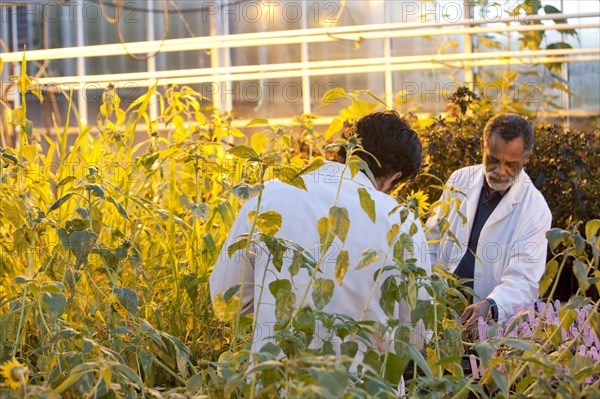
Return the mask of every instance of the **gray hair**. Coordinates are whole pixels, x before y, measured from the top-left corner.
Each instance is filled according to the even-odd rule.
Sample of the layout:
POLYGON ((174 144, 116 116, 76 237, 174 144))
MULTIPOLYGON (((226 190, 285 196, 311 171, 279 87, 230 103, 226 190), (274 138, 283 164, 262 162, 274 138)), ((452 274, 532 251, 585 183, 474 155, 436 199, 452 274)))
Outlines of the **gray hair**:
POLYGON ((504 140, 509 141, 519 137, 523 138, 525 145, 525 152, 528 152, 532 150, 534 142, 534 133, 531 123, 521 116, 513 113, 503 113, 495 116, 488 121, 484 129, 484 140, 487 143, 492 133, 498 133, 504 140))

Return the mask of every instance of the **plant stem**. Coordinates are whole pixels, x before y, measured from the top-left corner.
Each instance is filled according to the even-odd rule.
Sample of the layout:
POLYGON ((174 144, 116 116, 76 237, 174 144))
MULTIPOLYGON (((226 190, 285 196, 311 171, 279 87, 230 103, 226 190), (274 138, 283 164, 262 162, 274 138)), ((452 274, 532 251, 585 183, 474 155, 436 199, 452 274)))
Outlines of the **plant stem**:
MULTIPOLYGON (((565 265, 570 251, 571 250, 567 249, 566 250, 562 252, 563 258, 558 270, 557 275, 557 277, 560 276, 565 265)), ((546 307, 548 306, 550 302, 553 297, 556 290, 558 286, 558 278, 556 278, 556 279, 553 284, 550 294, 548 296, 546 303, 546 307)))
POLYGON ((38 293, 38 299, 37 303, 38 305, 38 309, 43 326, 44 326, 49 334, 52 334, 52 332, 47 323, 46 322, 43 311, 41 303, 41 297, 38 293))
MULTIPOLYGON (((24 287, 23 292, 21 307, 21 311, 19 319, 19 323, 17 331, 17 335, 14 344, 12 353, 13 357, 16 357, 17 348, 19 344, 21 337, 24 322, 25 310, 25 305, 29 283, 27 282, 24 287)), ((34 245, 35 239, 34 235, 35 229, 35 224, 33 224, 32 231, 31 239, 27 256, 27 277, 28 279, 32 276, 33 258, 34 245)))
MULTIPOLYGON (((258 195, 253 221, 248 236, 245 250, 240 287, 240 300, 238 305, 238 309, 236 317, 234 321, 234 335, 230 347, 230 351, 234 350, 237 339, 239 334, 241 313, 242 312, 244 291, 246 286, 246 278, 249 261, 249 254, 251 245, 254 238, 254 232, 255 232, 262 200, 263 190, 261 190, 258 195)), ((263 184, 265 170, 263 167, 260 178, 260 184, 263 184)), ((253 336, 255 328, 258 314, 255 314, 253 320, 253 336)))
POLYGON ((434 342, 436 349, 436 357, 438 369, 438 373, 439 373, 438 377, 442 377, 442 368, 440 364, 439 365, 440 359, 439 360, 440 354, 439 340, 438 329, 438 321, 437 304, 437 300, 436 293, 435 289, 432 289, 433 297, 433 305, 434 319, 433 323, 434 331, 434 342))
POLYGON ((89 229, 93 231, 93 216, 92 199, 92 195, 91 190, 88 190, 88 195, 89 213, 88 217, 89 221, 89 229))
MULTIPOLYGON (((258 297, 257 306, 255 310, 255 316, 259 314, 260 307, 265 286, 266 277, 267 271, 268 273, 268 268, 265 268, 262 279, 260 287, 260 292, 258 297)), ((269 264, 271 257, 269 254, 269 259, 267 260, 267 264, 269 264)))

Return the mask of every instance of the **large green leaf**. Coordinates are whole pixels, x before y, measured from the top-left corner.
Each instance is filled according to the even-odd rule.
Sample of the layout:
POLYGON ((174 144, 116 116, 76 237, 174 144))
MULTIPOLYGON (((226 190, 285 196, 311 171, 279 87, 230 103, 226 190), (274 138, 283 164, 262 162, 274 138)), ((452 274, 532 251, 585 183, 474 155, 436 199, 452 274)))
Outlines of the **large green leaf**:
POLYGON ((217 319, 223 322, 230 322, 236 317, 239 307, 240 296, 233 296, 227 300, 224 299, 224 295, 221 291, 214 296, 212 303, 214 312, 217 319))
POLYGON ((590 241, 594 238, 600 228, 600 220, 598 219, 592 219, 594 220, 590 220, 586 223, 585 230, 586 238, 589 242, 590 241))
POLYGON ((393 318, 396 305, 400 299, 400 291, 394 276, 390 276, 386 278, 381 286, 381 296, 379 300, 379 303, 382 309, 388 317, 392 317, 393 318))
POLYGON ((404 345, 408 350, 410 357, 419 367, 426 375, 428 377, 433 378, 433 374, 426 360, 421 352, 413 345, 409 344, 404 345))
POLYGON ((66 201, 72 197, 73 193, 67 193, 61 197, 51 205, 47 212, 48 213, 61 207, 66 201))
POLYGON ((299 172, 299 176, 302 176, 310 173, 322 167, 325 163, 323 159, 319 158, 317 158, 299 172))
POLYGON ((128 214, 126 210, 123 205, 119 202, 113 197, 111 196, 107 196, 108 200, 114 205, 117 210, 119 214, 127 219, 129 219, 128 214))
POLYGON ((274 297, 278 296, 279 291, 290 291, 292 290, 292 286, 290 281, 286 279, 279 279, 274 281, 269 284, 269 290, 274 297))
POLYGON ((284 183, 291 185, 295 187, 303 190, 307 190, 307 186, 298 170, 294 168, 286 166, 279 169, 278 174, 279 179, 284 183))
POLYGON ((326 105, 331 103, 335 101, 336 99, 343 98, 347 96, 347 94, 343 88, 339 87, 335 87, 335 88, 329 90, 323 95, 322 100, 322 105, 326 105))
POLYGON ((344 371, 333 369, 333 371, 324 368, 320 369, 312 368, 310 371, 315 382, 316 388, 316 393, 318 397, 331 398, 339 398, 343 397, 343 394, 348 383, 348 373, 344 371))
POLYGON ((330 302, 333 295, 334 286, 334 282, 331 280, 323 278, 319 278, 314 281, 313 286, 312 297, 315 307, 320 310, 330 302))
POLYGON ((235 252, 236 252, 243 249, 246 249, 248 245, 248 238, 244 237, 227 247, 227 253, 230 258, 235 252))
POLYGON ((545 272, 539 283, 539 292, 541 296, 545 295, 548 291, 553 282, 556 277, 558 272, 559 264, 554 258, 547 263, 545 272))
POLYGON ((305 307, 299 311, 293 321, 293 325, 297 330, 301 331, 310 336, 315 333, 315 327, 316 323, 315 318, 313 311, 310 307, 305 307))
POLYGON ((590 287, 590 283, 588 277, 588 269, 587 264, 583 262, 576 258, 573 258, 573 270, 582 294, 585 294, 589 287, 590 287))
POLYGON ((333 241, 334 235, 332 231, 329 227, 328 218, 323 217, 318 220, 317 225, 318 232, 320 237, 321 251, 322 252, 330 246, 333 241))
POLYGON ((376 250, 372 249, 365 249, 361 254, 358 265, 356 266, 356 270, 359 270, 375 262, 380 259, 380 256, 376 250))
MULTIPOLYGON (((543 8, 545 13, 548 14, 561 14, 562 12, 560 10, 553 6, 549 5, 545 5, 543 8)), ((560 24, 567 23, 567 19, 553 19, 553 22, 557 24, 560 24)))
POLYGON ((256 226, 261 233, 271 236, 273 236, 280 230, 282 223, 282 218, 281 214, 272 210, 268 210, 270 211, 263 212, 259 214, 257 219, 256 226))
POLYGON ((239 158, 246 159, 254 158, 258 158, 258 155, 254 149, 250 147, 241 145, 229 149, 227 152, 239 158))
POLYGON ((482 341, 484 342, 476 342, 475 345, 475 349, 483 366, 487 368, 491 359, 493 349, 492 345, 488 342, 486 341, 482 341))
POLYGON ((326 140, 328 140, 337 133, 344 127, 344 122, 341 118, 337 117, 335 117, 330 125, 326 131, 324 135, 326 140))
POLYGON ((275 297, 276 301, 275 308, 275 314, 277 322, 277 326, 284 326, 288 323, 291 318, 296 307, 296 295, 292 292, 288 290, 284 289, 279 289, 275 297))
POLYGON ((55 319, 59 317, 65 312, 66 306, 67 301, 65 296, 61 293, 56 293, 44 292, 42 296, 42 301, 44 309, 49 313, 52 319, 55 319))
POLYGON ((367 214, 374 224, 376 220, 375 204, 367 190, 364 188, 359 188, 358 191, 360 202, 362 208, 367 214))
POLYGON ((124 307, 130 312, 135 315, 139 314, 139 308, 138 301, 139 301, 137 292, 129 288, 115 288, 114 293, 121 304, 124 307))
POLYGON ((345 242, 347 237, 348 232, 350 227, 350 221, 347 209, 334 206, 330 208, 328 222, 332 232, 343 242, 345 242))
POLYGON ((281 271, 283 264, 283 256, 285 255, 286 249, 285 240, 276 238, 262 234, 261 239, 265 244, 270 253, 271 261, 273 265, 279 273, 281 271))
POLYGON ((394 353, 391 352, 384 355, 385 361, 385 379, 395 386, 400 382, 401 378, 406 366, 407 359, 394 353))
POLYGON ((548 240, 549 245, 552 251, 556 250, 558 246, 562 244, 566 244, 571 235, 568 231, 557 228, 553 228, 546 232, 546 236, 548 240))
POLYGON ((341 354, 350 358, 354 358, 359 349, 358 344, 357 342, 351 341, 346 341, 348 342, 343 342, 341 345, 341 354))
POLYGON ((508 385, 508 380, 505 374, 500 371, 496 368, 491 368, 490 372, 493 380, 496 385, 501 392, 503 393, 502 397, 509 397, 508 392, 509 392, 508 385))
POLYGON ((260 118, 256 118, 247 123, 246 126, 247 127, 258 125, 268 125, 269 123, 267 119, 260 118))
POLYGON ((84 187, 99 197, 103 199, 105 198, 105 192, 103 187, 97 184, 89 184, 84 187))
POLYGON ((203 385, 203 379, 201 375, 199 374, 194 374, 188 381, 187 385, 186 386, 185 393, 188 397, 192 397, 201 393, 203 385))
POLYGON ((76 267, 82 264, 87 264, 87 259, 88 255, 93 248, 97 240, 98 235, 92 231, 88 229, 89 230, 76 231, 70 234, 68 238, 68 245, 70 250, 72 251, 76 258, 77 262, 76 267))
POLYGON ((337 257, 335 269, 335 274, 336 282, 341 286, 349 266, 349 254, 347 250, 342 250, 337 257))

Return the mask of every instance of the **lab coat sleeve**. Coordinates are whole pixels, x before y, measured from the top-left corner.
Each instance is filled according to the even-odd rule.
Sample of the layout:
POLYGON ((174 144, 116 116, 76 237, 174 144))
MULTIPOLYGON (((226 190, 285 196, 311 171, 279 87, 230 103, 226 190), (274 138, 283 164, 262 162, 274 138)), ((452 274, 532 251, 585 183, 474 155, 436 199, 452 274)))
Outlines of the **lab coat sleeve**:
POLYGON ((209 280, 210 294, 212 300, 220 292, 224 293, 229 289, 239 284, 243 285, 242 304, 242 314, 252 313, 254 304, 254 280, 255 256, 254 245, 250 245, 248 255, 246 245, 229 256, 228 252, 228 248, 240 240, 248 237, 251 227, 248 220, 248 213, 256 208, 255 201, 251 200, 242 207, 222 247, 209 280))
POLYGON ((501 277, 501 281, 487 297, 496 301, 498 308, 498 322, 505 322, 514 312, 514 308, 520 308, 539 296, 539 282, 544 272, 546 263, 547 245, 546 232, 551 228, 551 213, 547 208, 542 211, 532 212, 533 217, 523 221, 523 229, 518 239, 509 249, 508 263, 501 277))

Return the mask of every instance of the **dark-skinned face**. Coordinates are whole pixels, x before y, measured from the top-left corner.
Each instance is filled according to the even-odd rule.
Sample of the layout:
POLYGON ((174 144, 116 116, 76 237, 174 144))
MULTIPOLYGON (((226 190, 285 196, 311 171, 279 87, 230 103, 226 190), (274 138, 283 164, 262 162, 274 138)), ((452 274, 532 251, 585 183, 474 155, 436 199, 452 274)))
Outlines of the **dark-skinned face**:
POLYGON ((483 160, 485 172, 485 176, 489 186, 494 190, 499 191, 505 190, 513 184, 522 169, 529 159, 529 154, 525 150, 525 143, 523 137, 518 137, 509 141, 505 140, 497 133, 492 133, 489 138, 484 144, 483 151, 483 160))

